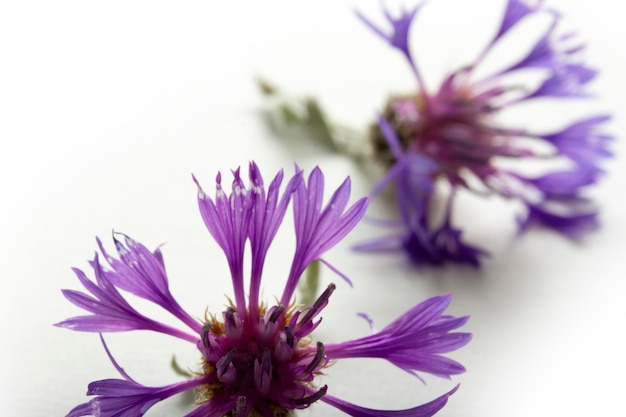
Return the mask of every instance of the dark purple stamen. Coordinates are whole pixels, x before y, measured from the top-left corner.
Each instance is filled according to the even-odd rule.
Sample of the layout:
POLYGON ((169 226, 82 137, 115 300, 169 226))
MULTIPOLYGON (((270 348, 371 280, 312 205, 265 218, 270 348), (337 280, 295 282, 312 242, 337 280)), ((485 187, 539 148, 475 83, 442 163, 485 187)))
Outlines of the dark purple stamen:
POLYGON ((326 394, 327 390, 327 385, 326 385, 321 388, 315 393, 309 396, 293 400, 293 404, 296 406, 301 406, 307 407, 321 398, 326 394))
POLYGON ((314 303, 307 311, 303 318, 301 319, 300 324, 305 324, 312 320, 326 305, 331 295, 334 291, 336 287, 334 283, 330 283, 327 288, 318 298, 314 303))
POLYGON ((273 323, 276 323, 285 310, 286 309, 284 305, 281 305, 274 307, 272 313, 270 314, 269 321, 273 323))
POLYGON ((210 331, 213 326, 210 322, 205 322, 202 327, 201 332, 201 340, 204 347, 208 348, 210 347, 209 334, 210 331))
POLYGON ((284 333, 286 337, 285 341, 289 347, 294 348, 295 346, 295 337, 292 328, 289 326, 285 326, 284 329, 284 333))
POLYGON ((218 376, 220 377, 224 375, 228 369, 230 364, 231 364, 234 357, 237 352, 237 348, 233 348, 224 356, 218 360, 216 364, 218 369, 218 376))
POLYGON ((264 395, 268 393, 270 388, 271 383, 272 371, 272 362, 271 353, 269 349, 265 348, 263 355, 261 359, 256 361, 254 366, 255 382, 258 392, 264 395))
POLYGON ((325 354, 325 348, 323 343, 318 341, 317 344, 317 350, 315 355, 311 361, 307 366, 305 369, 305 373, 310 373, 314 371, 314 370, 320 363, 323 359, 325 354))
POLYGON ((224 317, 226 323, 234 327, 236 326, 234 315, 236 311, 233 307, 228 307, 226 311, 223 313, 224 317))

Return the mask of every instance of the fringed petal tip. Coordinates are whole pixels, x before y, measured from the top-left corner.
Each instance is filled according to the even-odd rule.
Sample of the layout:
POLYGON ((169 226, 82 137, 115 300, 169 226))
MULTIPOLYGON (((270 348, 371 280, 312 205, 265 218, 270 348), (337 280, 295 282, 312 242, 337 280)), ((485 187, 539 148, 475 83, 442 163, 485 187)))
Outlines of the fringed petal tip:
POLYGON ((526 214, 517 217, 517 221, 520 232, 524 232, 534 225, 540 225, 549 228, 574 241, 580 241, 588 232, 599 229, 600 225, 598 214, 596 210, 578 212, 556 212, 540 205, 534 205, 528 204, 526 214))
POLYGON ((459 363, 442 355, 459 349, 469 342, 472 337, 470 333, 453 331, 466 324, 468 317, 456 317, 444 314, 452 299, 452 294, 444 294, 432 297, 414 306, 380 331, 364 337, 342 343, 326 344, 326 351, 329 359, 358 358, 376 358, 385 359, 402 370, 419 378, 417 372, 423 372, 439 377, 448 378, 453 375, 465 372, 465 368, 459 363))
POLYGON ((421 2, 411 10, 403 10, 398 17, 393 17, 388 10, 383 9, 384 14, 388 22, 391 26, 391 32, 383 29, 357 10, 355 12, 358 18, 375 33, 391 45, 399 50, 412 62, 411 54, 409 48, 409 32, 415 17, 425 2, 421 2))
POLYGON ((467 265, 476 268, 480 268, 482 259, 489 256, 489 252, 481 248, 465 243, 462 239, 462 230, 453 228, 449 225, 444 224, 437 230, 430 232, 424 232, 417 234, 413 231, 404 236, 402 247, 408 255, 413 264, 417 266, 424 266, 433 265, 437 266, 449 263, 454 263, 462 265, 467 265))

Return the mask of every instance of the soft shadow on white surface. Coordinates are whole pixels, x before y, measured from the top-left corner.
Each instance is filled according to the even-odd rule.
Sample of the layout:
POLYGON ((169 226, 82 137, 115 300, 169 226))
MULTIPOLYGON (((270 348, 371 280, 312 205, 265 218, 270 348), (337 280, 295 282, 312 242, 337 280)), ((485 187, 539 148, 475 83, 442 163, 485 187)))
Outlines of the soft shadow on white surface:
MULTIPOLYGON (((80 287, 69 267, 85 268, 96 247, 94 236, 99 234, 109 245, 111 229, 122 231, 153 248, 162 243, 173 294, 191 313, 202 317, 205 307, 219 312, 231 291, 226 262, 197 214, 192 171, 209 190, 216 175, 256 159, 268 181, 280 167, 292 173, 294 161, 307 170, 318 164, 325 170, 329 190, 351 175, 354 200, 368 193, 371 183, 354 163, 310 144, 285 143, 271 134, 257 113, 262 104, 253 79, 260 74, 300 94, 314 92, 333 115, 359 127, 367 123, 389 92, 413 87, 413 80, 400 58, 361 25, 351 11, 356 7, 376 17, 379 2, 328 1, 300 3, 283 0, 271 2, 215 3, 26 1, 0 5, 0 139, 1 231, 0 350, 4 364, 0 379, 0 414, 10 416, 60 416, 82 401, 89 381, 116 376, 95 335, 54 328, 52 324, 80 312, 61 296, 60 289, 80 287)), ((611 2, 550 1, 588 41, 588 61, 603 71, 594 86, 600 98, 593 106, 616 114, 610 128, 617 136, 616 159, 607 164, 607 177, 593 193, 602 206, 603 228, 579 245, 537 229, 515 239, 514 207, 494 201, 476 201, 470 198, 458 210, 458 222, 468 224, 468 239, 485 245, 492 254, 481 271, 455 267, 415 270, 402 255, 361 255, 350 251, 349 245, 382 232, 364 223, 326 257, 355 281, 353 290, 326 270, 322 279, 339 283, 317 337, 337 342, 369 333, 368 325, 355 313, 367 311, 381 328, 417 302, 433 294, 454 292, 451 314, 473 316, 467 327, 475 334, 472 342, 454 355, 469 371, 451 382, 429 379, 427 386, 384 363, 354 360, 329 369, 329 391, 369 407, 398 408, 424 402, 460 381, 462 386, 439 416, 613 415, 622 407, 620 395, 626 368, 622 330, 626 308, 622 298, 625 289, 626 171, 621 156, 626 150, 619 136, 626 128, 621 112, 626 106, 625 64, 617 49, 626 39, 621 19, 623 8, 611 2)), ((480 43, 483 35, 476 28, 498 16, 502 1, 485 0, 484 11, 461 5, 462 0, 433 0, 418 22, 416 45, 434 62, 431 75, 471 58, 472 36, 480 43), (446 16, 457 23, 444 30, 446 16), (476 13, 475 20, 461 18, 471 12, 476 13)), ((162 336, 140 332, 108 336, 111 349, 129 373, 145 384, 163 384, 176 380, 168 365, 172 353, 192 368, 198 359, 194 349, 162 336)), ((281 252, 293 246, 290 230, 279 236, 266 269, 265 298, 272 299, 287 271, 281 252)), ((183 415, 185 399, 176 399, 149 412, 150 416, 183 415)), ((317 404, 305 413, 310 416, 342 414, 317 404)), ((378 201, 372 211, 379 214, 389 210, 378 201)))

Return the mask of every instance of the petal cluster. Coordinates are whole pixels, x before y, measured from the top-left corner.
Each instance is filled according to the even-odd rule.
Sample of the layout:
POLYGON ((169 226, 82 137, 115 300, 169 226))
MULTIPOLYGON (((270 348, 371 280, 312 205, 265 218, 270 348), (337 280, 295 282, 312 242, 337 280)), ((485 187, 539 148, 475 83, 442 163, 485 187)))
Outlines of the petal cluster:
POLYGON ((332 359, 355 357, 383 358, 387 360, 398 367, 410 373, 420 371, 446 378, 452 375, 463 373, 466 369, 458 362, 440 355, 455 350, 467 344, 471 338, 470 333, 456 332, 451 332, 467 323, 468 317, 455 317, 443 315, 444 311, 451 301, 451 296, 447 295, 431 298, 417 305, 399 317, 379 332, 348 342, 337 344, 327 344, 326 349, 327 355, 332 359))
POLYGON ((495 195, 519 201, 524 210, 517 220, 522 230, 534 224, 546 226, 572 238, 579 238, 583 232, 598 226, 597 207, 583 195, 585 188, 596 183, 603 173, 601 163, 612 154, 608 148, 614 137, 603 132, 610 115, 603 114, 586 117, 556 131, 544 133, 521 126, 507 126, 498 122, 498 114, 505 109, 544 98, 559 100, 589 98, 588 84, 598 73, 582 61, 583 46, 574 33, 560 33, 561 16, 538 1, 533 4, 522 0, 507 0, 502 20, 495 34, 473 63, 448 74, 434 91, 428 91, 409 47, 409 30, 417 15, 418 7, 395 18, 385 11, 391 30, 384 30, 363 16, 358 15, 376 33, 405 56, 416 77, 418 88, 416 93, 390 98, 378 122, 372 129, 372 142, 375 155, 389 170, 374 193, 390 183, 394 184, 401 222, 398 234, 360 245, 361 249, 374 250, 396 248, 404 249, 416 264, 463 263, 478 267, 486 252, 461 240, 462 230, 452 225, 453 201, 458 189, 468 189, 480 195, 495 195), (528 51, 510 65, 487 76, 477 77, 476 70, 486 57, 520 22, 540 15, 550 20, 549 26, 528 51), (436 181, 446 181, 450 186, 444 219, 438 225, 432 222, 432 199, 436 181), (537 176, 526 174, 501 163, 504 159, 531 161, 537 165, 552 161, 566 167, 550 171, 551 165, 546 165, 547 173, 537 176), (529 70, 539 71, 544 77, 538 85, 520 88, 518 83, 512 84, 511 76, 529 70))
POLYGON ((122 378, 95 381, 89 384, 87 395, 93 398, 71 410, 67 416, 127 417, 143 415, 156 403, 184 391, 193 390, 198 394, 195 406, 185 417, 230 416, 283 416, 291 410, 306 408, 320 400, 354 416, 400 415, 417 417, 430 416, 443 407, 456 388, 428 403, 405 410, 374 410, 355 405, 330 395, 331 387, 317 384, 317 377, 334 361, 346 358, 363 357, 384 359, 412 374, 418 371, 444 377, 464 372, 462 365, 442 355, 465 345, 470 339, 469 333, 455 332, 468 318, 447 316, 444 312, 450 300, 449 296, 435 297, 412 308, 378 333, 351 341, 328 344, 313 339, 312 332, 322 323, 321 315, 336 287, 331 283, 311 306, 301 306, 294 304, 294 291, 300 277, 312 261, 319 260, 355 226, 366 210, 367 198, 349 205, 350 180, 344 181, 324 205, 324 176, 316 167, 306 179, 299 167, 281 192, 283 173, 279 172, 266 189, 259 168, 252 162, 249 168, 249 185, 244 184, 238 169, 234 171, 230 193, 223 190, 221 174, 217 175, 215 197, 209 197, 198 183, 198 202, 201 215, 209 231, 221 248, 230 268, 234 294, 232 303, 222 313, 208 314, 202 322, 184 311, 171 293, 161 250, 152 251, 127 236, 117 233, 113 237, 118 256, 110 255, 98 239, 99 252, 91 263, 96 281, 89 280, 84 272, 76 269, 77 277, 87 292, 63 290, 67 299, 90 314, 71 318, 56 324, 69 329, 102 333, 138 330, 151 330, 177 337, 195 345, 201 358, 201 369, 188 379, 163 386, 146 386, 132 379, 115 360, 102 338, 106 353, 122 378), (296 243, 282 296, 271 306, 259 299, 265 257, 291 203, 293 208, 296 243), (163 308, 179 321, 184 330, 163 324, 144 315, 130 305, 124 293, 140 297, 163 308), (249 271, 244 270, 244 258, 251 259, 249 271), (100 263, 102 255, 108 265, 100 263))

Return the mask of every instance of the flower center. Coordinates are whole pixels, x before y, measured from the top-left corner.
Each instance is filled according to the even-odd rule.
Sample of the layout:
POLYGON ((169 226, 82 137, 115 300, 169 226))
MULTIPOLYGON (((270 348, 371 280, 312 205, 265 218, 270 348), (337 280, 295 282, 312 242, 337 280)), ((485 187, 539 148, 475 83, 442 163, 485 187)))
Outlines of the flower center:
POLYGON ((250 318, 248 312, 243 318, 232 307, 223 312, 223 322, 213 318, 204 323, 199 346, 203 354, 203 373, 213 377, 213 381, 205 385, 200 393, 203 401, 220 398, 227 402, 237 399, 232 412, 236 416, 276 415, 287 415, 288 410, 306 407, 326 393, 318 391, 319 395, 311 394, 311 383, 320 370, 326 366, 328 361, 324 352, 324 345, 320 342, 313 346, 307 334, 302 334, 296 315, 287 312, 284 306, 275 306, 262 314, 256 321, 250 318))
MULTIPOLYGON (((386 104, 383 115, 393 127, 404 150, 413 151, 429 157, 438 164, 436 175, 443 175, 453 182, 460 179, 459 172, 463 167, 481 176, 489 171, 490 160, 494 156, 517 156, 513 149, 506 148, 503 144, 504 136, 508 133, 489 124, 492 115, 496 110, 490 106, 488 99, 497 95, 499 90, 495 89, 479 95, 467 88, 455 87, 444 84, 438 93, 429 98, 429 106, 425 107, 423 94, 392 97, 386 104)), ((387 168, 395 163, 395 158, 391 151, 383 134, 376 124, 372 129, 372 137, 375 154, 387 168)))

